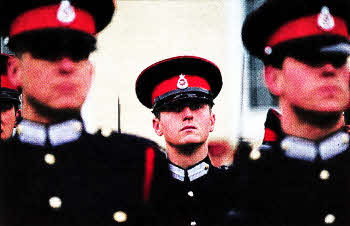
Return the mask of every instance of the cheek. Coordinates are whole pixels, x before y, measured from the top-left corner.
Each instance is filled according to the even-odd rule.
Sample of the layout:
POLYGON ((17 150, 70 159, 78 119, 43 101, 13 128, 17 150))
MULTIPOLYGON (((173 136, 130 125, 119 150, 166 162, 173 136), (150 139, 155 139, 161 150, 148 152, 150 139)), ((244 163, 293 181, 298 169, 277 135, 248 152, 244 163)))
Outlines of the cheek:
POLYGON ((304 86, 307 84, 311 84, 314 82, 310 81, 310 75, 307 74, 305 70, 303 70, 300 68, 295 68, 294 70, 292 69, 288 70, 286 74, 285 74, 283 86, 284 91, 291 95, 295 96, 296 92, 299 90, 307 90, 312 87, 310 86, 304 86))
POLYGON ((50 78, 48 75, 50 74, 48 70, 50 70, 48 68, 44 70, 40 70, 35 66, 31 66, 33 67, 27 67, 27 69, 21 73, 22 86, 25 88, 33 89, 38 91, 38 86, 42 87, 41 88, 45 87, 49 84, 50 78))
POLYGON ((211 128, 211 118, 210 114, 206 113, 202 113, 198 118, 198 122, 201 127, 204 133, 205 132, 209 132, 211 128))
POLYGON ((88 95, 87 94, 91 86, 92 81, 92 77, 93 77, 91 73, 87 70, 83 70, 78 73, 78 81, 82 94, 88 95))
POLYGON ((8 125, 14 125, 14 122, 16 118, 15 119, 15 115, 14 111, 7 111, 9 112, 2 113, 1 116, 4 122, 8 125))
POLYGON ((159 124, 160 128, 160 130, 163 134, 165 139, 168 140, 176 140, 179 134, 180 125, 180 121, 174 116, 173 117, 169 116, 161 116, 161 119, 159 124))

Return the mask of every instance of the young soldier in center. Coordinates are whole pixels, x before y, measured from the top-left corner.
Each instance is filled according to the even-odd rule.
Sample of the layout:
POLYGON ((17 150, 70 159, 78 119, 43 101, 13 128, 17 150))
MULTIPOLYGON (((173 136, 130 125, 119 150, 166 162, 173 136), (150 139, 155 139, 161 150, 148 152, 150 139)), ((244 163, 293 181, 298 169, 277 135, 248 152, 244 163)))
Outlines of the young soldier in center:
POLYGON ((159 136, 164 136, 172 179, 169 188, 160 205, 165 219, 165 225, 215 225, 222 220, 230 197, 227 193, 225 183, 229 182, 225 178, 225 173, 212 165, 208 156, 208 136, 214 129, 215 115, 212 111, 213 101, 220 91, 222 86, 222 80, 219 68, 211 62, 202 58, 191 56, 180 56, 163 60, 148 67, 140 74, 136 83, 136 90, 137 96, 142 104, 149 108, 153 108, 154 115, 153 126, 155 133, 159 136))
MULTIPOLYGON (((350 200, 348 195, 350 188, 349 162, 350 158, 349 135, 343 128, 344 122, 341 114, 348 106, 350 92, 349 87, 350 70, 348 60, 350 53, 349 29, 350 21, 350 2, 346 0, 323 0, 309 1, 299 0, 291 1, 267 0, 262 6, 248 15, 243 25, 242 34, 243 43, 251 54, 261 59, 265 65, 265 82, 271 93, 278 97, 281 115, 277 117, 277 131, 279 118, 281 130, 276 140, 275 133, 264 139, 270 144, 261 146, 260 150, 252 150, 249 160, 239 161, 234 164, 240 172, 244 192, 240 196, 242 210, 247 211, 247 225, 323 225, 327 224, 344 226, 350 224, 350 200)), ((244 155, 244 150, 237 150, 238 154, 244 155)))

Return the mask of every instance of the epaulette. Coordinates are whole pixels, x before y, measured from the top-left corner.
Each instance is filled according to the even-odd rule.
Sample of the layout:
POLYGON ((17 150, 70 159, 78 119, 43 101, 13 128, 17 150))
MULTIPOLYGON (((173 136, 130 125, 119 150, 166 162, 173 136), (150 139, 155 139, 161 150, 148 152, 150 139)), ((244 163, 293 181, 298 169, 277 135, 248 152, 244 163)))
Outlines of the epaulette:
POLYGON ((282 133, 281 124, 281 114, 277 111, 274 109, 270 108, 268 111, 265 123, 264 124, 265 128, 264 133, 263 144, 265 144, 269 142, 277 142, 280 137, 282 133))

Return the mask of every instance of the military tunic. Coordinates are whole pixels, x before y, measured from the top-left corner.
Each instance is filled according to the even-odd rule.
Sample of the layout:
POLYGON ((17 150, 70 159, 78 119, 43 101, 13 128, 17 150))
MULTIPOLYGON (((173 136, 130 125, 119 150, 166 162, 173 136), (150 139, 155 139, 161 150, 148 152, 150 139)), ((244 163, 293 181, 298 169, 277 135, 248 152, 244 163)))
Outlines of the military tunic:
POLYGON ((160 186, 162 179, 167 177, 167 161, 152 142, 145 139, 129 135, 112 133, 109 137, 88 134, 83 127, 83 123, 79 120, 72 120, 56 125, 47 126, 24 120, 19 126, 19 132, 15 138, 6 143, 2 143, 0 155, 0 225, 37 225, 54 226, 82 225, 86 226, 103 225, 156 225, 155 213, 151 207, 151 203, 164 188, 160 186))
MULTIPOLYGON (((344 130, 340 130, 320 140, 316 141, 280 134, 278 140, 270 145, 262 145, 259 150, 252 151, 248 160, 236 162, 236 168, 239 172, 241 188, 240 203, 241 211, 245 213, 245 224, 251 225, 350 225, 350 198, 349 194, 350 188, 350 159, 349 134, 344 130)), ((236 150, 242 154, 245 150, 236 150)))
POLYGON ((232 202, 232 192, 227 185, 229 184, 229 178, 226 171, 216 168, 210 163, 210 159, 207 157, 202 161, 186 169, 184 169, 170 162, 169 166, 172 176, 169 186, 169 189, 163 198, 162 202, 160 207, 165 220, 164 225, 182 225, 195 226, 206 225, 210 226, 221 225, 225 215, 229 209, 229 207, 232 202))

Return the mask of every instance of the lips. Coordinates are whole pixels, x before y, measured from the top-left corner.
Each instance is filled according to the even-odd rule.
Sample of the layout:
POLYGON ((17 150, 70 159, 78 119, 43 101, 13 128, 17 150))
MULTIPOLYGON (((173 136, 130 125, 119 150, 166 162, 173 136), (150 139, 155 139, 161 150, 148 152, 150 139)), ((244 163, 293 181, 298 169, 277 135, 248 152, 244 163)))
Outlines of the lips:
POLYGON ((331 85, 325 85, 327 86, 323 86, 319 88, 320 91, 325 94, 337 94, 340 90, 341 92, 341 88, 337 86, 331 85))
POLYGON ((70 84, 64 83, 66 84, 61 84, 55 87, 63 94, 66 94, 74 92, 77 86, 74 84, 70 84))
POLYGON ((194 126, 187 126, 183 127, 180 131, 189 130, 198 129, 194 126))

